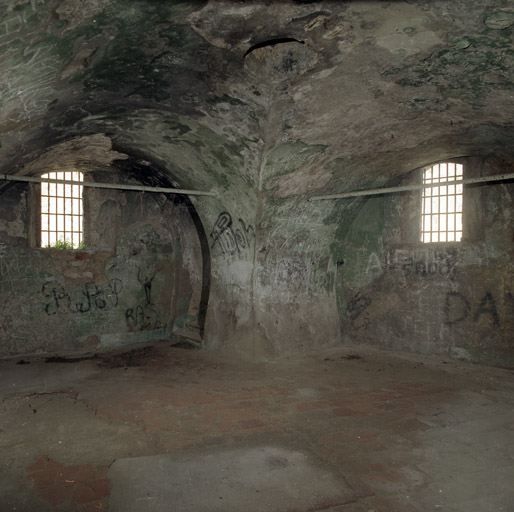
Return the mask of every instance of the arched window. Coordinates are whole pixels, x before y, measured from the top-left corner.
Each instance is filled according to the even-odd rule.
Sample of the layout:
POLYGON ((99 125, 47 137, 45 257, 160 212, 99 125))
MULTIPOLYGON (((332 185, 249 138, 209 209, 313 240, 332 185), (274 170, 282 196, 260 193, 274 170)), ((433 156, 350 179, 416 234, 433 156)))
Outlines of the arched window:
POLYGON ((437 186, 423 188, 422 203, 421 230, 421 241, 426 243, 435 242, 461 242, 462 234, 463 194, 463 184, 446 185, 446 183, 463 179, 463 165, 455 163, 448 162, 446 163, 439 163, 423 170, 423 184, 437 184, 437 186))
MULTIPOLYGON (((79 184, 73 184, 41 182, 41 247, 80 248, 83 244, 83 215, 82 192, 83 186, 79 184)), ((73 171, 65 172, 50 172, 42 175, 41 179, 82 182, 84 177, 81 172, 73 171)))

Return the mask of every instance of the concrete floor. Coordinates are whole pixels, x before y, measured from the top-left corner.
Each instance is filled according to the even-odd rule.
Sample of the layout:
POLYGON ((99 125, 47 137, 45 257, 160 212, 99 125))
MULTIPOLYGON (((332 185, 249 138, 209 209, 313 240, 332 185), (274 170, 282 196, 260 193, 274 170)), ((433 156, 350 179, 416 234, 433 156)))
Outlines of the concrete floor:
POLYGON ((0 511, 202 511, 250 512, 255 511, 406 512, 434 510, 448 512, 514 512, 514 371, 350 347, 309 355, 303 355, 264 364, 235 363, 215 354, 175 347, 162 343, 98 355, 91 359, 45 362, 45 357, 19 358, 0 362, 0 511))

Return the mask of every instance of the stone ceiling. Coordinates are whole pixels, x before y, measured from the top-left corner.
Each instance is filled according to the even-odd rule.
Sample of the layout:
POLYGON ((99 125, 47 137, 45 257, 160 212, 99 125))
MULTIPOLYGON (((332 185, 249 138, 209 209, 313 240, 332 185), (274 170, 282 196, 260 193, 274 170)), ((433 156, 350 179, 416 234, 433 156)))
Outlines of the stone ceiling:
MULTIPOLYGON (((423 164, 445 157, 494 153, 513 158, 514 54, 513 40, 514 8, 510 1, 495 0, 409 1, 227 1, 3 0, 0 7, 1 108, 0 113, 1 173, 34 173, 33 162, 52 147, 75 137, 103 134, 110 138, 115 149, 165 170, 177 185, 225 191, 234 185, 234 194, 271 189, 279 196, 340 191, 387 182, 423 164)), ((106 160, 92 148, 90 162, 106 160)))

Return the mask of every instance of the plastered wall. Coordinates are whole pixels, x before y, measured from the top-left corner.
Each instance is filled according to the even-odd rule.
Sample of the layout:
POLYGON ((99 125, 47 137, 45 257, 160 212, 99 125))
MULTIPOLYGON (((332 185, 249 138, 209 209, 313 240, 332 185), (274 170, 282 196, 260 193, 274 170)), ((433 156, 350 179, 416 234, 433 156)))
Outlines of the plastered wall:
MULTIPOLYGON (((37 218, 39 210, 37 185, 16 184, 2 191, 0 205, 0 354, 62 351, 122 345, 167 338, 177 324, 198 322, 202 281, 201 251, 197 233, 186 204, 179 200, 174 201, 162 194, 148 194, 113 190, 85 189, 84 198, 85 250, 61 250, 37 247, 37 218)), ((105 180, 101 172, 87 174, 87 180, 105 180)))
MULTIPOLYGON (((421 193, 373 197, 364 201, 343 242, 344 261, 338 268, 337 288, 343 340, 349 343, 363 343, 380 347, 424 353, 440 353, 454 357, 506 366, 514 366, 514 311, 513 216, 514 186, 510 183, 464 187, 464 234, 462 242, 425 244, 418 241, 421 193)), ((497 158, 463 158, 466 175, 488 175, 512 172, 511 166, 497 158)), ((419 170, 405 179, 404 183, 413 182, 419 170)))

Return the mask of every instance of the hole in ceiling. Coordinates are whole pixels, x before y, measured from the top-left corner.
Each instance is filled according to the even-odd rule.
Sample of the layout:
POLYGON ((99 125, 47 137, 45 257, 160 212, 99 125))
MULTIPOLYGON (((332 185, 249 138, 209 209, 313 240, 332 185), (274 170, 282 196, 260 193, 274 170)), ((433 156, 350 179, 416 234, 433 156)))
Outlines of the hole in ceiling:
POLYGON ((244 58, 249 54, 258 49, 266 47, 270 47, 282 44, 287 43, 293 42, 301 44, 305 44, 305 42, 294 38, 278 38, 264 41, 254 45, 247 50, 244 55, 244 58))

